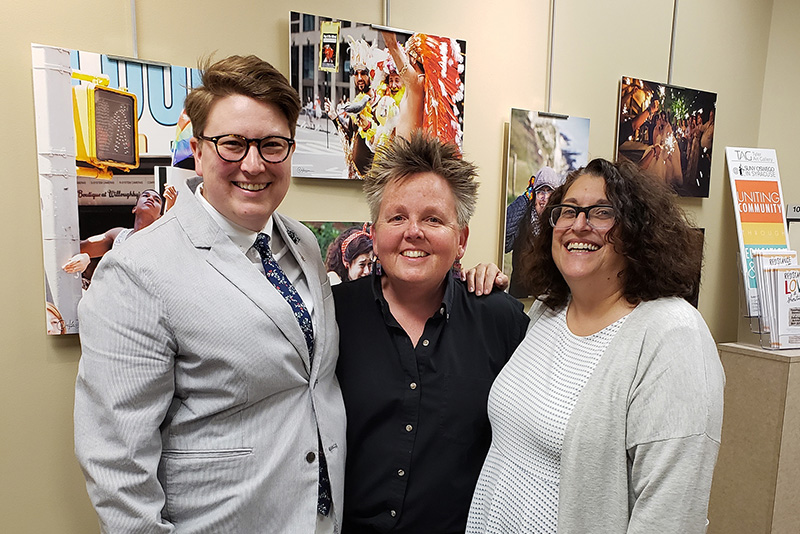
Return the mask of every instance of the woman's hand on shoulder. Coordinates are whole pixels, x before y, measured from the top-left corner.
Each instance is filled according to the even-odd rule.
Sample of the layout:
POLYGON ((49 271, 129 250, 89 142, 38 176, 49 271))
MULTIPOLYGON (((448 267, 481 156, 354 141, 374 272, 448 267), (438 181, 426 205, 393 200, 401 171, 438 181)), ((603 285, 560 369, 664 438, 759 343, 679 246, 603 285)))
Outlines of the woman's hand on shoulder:
POLYGON ((467 283, 468 292, 473 292, 479 296, 490 293, 494 288, 505 290, 509 285, 509 277, 503 273, 497 265, 493 263, 480 263, 470 269, 461 273, 461 279, 467 283))

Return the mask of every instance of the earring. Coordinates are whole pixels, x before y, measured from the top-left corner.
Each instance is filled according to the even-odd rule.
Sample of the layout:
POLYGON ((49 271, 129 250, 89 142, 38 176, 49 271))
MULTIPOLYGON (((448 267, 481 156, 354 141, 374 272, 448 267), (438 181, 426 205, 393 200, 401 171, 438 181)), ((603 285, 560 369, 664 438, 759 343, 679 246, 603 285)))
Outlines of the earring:
POLYGON ((456 259, 453 264, 452 269, 451 268, 452 275, 455 279, 460 280, 461 278, 461 274, 462 268, 461 264, 460 259, 456 259))
POLYGON ((372 272, 377 276, 382 276, 382 269, 381 265, 380 260, 376 257, 373 263, 372 268, 372 272))

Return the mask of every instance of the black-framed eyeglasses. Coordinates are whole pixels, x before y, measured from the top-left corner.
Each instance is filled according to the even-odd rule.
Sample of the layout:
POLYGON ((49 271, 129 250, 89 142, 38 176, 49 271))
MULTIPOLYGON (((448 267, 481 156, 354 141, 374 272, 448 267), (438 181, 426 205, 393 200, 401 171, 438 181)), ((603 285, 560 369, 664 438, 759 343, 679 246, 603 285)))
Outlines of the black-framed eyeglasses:
POLYGON ((295 143, 294 139, 281 136, 269 136, 262 138, 248 138, 235 134, 226 134, 217 136, 209 137, 198 134, 197 138, 214 143, 218 155, 222 160, 233 163, 242 161, 246 157, 251 145, 255 143, 258 148, 258 153, 266 163, 280 163, 286 160, 291 152, 291 148, 295 143))
POLYGON ((595 229, 600 230, 611 228, 614 224, 616 220, 616 210, 611 205, 595 205, 583 207, 567 204, 559 204, 551 207, 550 218, 549 218, 551 226, 555 228, 564 229, 572 227, 578 217, 582 213, 585 215, 588 225, 595 229))

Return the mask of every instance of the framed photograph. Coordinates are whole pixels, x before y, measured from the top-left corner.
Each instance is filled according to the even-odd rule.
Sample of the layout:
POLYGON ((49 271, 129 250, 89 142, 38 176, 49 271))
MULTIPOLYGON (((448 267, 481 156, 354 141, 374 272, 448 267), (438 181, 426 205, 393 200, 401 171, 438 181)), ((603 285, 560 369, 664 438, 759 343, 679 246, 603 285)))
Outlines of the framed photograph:
POLYGON ((694 197, 708 197, 709 191, 716 101, 717 95, 713 93, 628 77, 623 77, 621 83, 617 145, 617 156, 629 159, 668 184, 681 196, 694 197))
POLYGON ((316 235, 320 248, 320 252, 326 267, 331 285, 354 280, 369 275, 372 269, 374 258, 372 240, 369 224, 364 222, 314 222, 302 221, 316 235))
POLYGON ((501 239, 503 246, 503 270, 511 279, 509 293, 518 298, 530 297, 519 274, 515 275, 521 253, 528 244, 530 236, 537 231, 541 216, 552 191, 564 182, 568 173, 586 165, 588 161, 589 131, 589 119, 521 109, 512 109, 509 130, 508 155, 505 194, 505 217, 501 239))
POLYGON ((189 140, 182 137, 179 126, 184 99, 190 88, 199 84, 199 72, 192 68, 140 62, 98 53, 31 44, 38 162, 48 335, 78 333, 77 305, 100 259, 111 247, 120 245, 129 235, 160 217, 169 203, 155 177, 155 167, 171 165, 176 146, 189 140))
POLYGON ((368 24, 296 12, 292 12, 290 18, 290 83, 297 89, 303 105, 296 134, 297 147, 293 157, 293 175, 297 177, 345 179, 362 179, 370 167, 377 147, 397 135, 408 137, 412 131, 421 128, 442 139, 462 146, 465 85, 466 42, 448 37, 396 30, 368 24))

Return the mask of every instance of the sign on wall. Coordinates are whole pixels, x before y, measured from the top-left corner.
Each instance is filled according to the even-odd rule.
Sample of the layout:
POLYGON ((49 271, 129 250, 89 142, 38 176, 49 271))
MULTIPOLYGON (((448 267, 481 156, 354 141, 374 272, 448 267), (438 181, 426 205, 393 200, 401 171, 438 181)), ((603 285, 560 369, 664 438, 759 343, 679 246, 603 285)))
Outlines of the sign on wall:
POLYGON ((788 249, 789 245, 784 206, 776 153, 774 149, 726 147, 726 155, 734 207, 739 245, 739 257, 746 302, 745 316, 754 317, 759 316, 759 304, 757 292, 757 279, 752 252, 770 249, 788 249))

